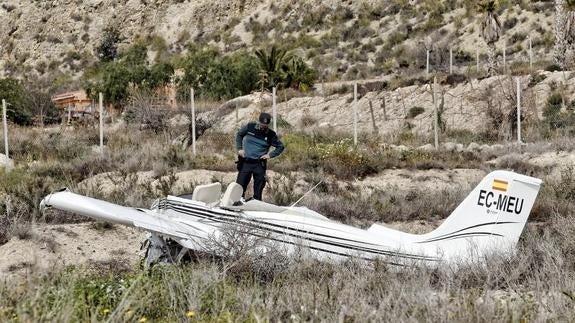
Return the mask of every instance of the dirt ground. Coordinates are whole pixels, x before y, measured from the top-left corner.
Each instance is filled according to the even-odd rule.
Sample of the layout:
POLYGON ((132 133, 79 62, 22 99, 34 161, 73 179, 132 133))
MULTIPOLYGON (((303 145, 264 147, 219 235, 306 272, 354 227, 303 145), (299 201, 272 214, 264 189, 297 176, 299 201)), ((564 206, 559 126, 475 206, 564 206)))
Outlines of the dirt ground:
POLYGON ((60 269, 67 266, 74 265, 96 266, 100 265, 111 264, 128 267, 136 265, 140 258, 140 246, 146 234, 133 228, 124 227, 119 225, 107 226, 93 222, 89 223, 50 225, 37 225, 32 228, 30 235, 22 239, 15 237, 5 244, 0 246, 0 279, 5 279, 14 276, 24 275, 34 272, 47 272, 60 269))

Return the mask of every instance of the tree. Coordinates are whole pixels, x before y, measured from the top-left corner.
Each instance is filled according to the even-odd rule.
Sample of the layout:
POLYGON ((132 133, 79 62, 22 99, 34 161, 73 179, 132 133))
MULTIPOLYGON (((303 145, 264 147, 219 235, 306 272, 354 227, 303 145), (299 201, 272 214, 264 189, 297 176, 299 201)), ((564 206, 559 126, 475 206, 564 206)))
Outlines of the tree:
POLYGON ((281 49, 274 45, 270 48, 269 53, 262 49, 257 50, 254 55, 257 57, 259 68, 259 75, 258 85, 262 88, 272 89, 273 87, 294 88, 305 91, 312 87, 314 83, 317 79, 317 75, 316 71, 309 67, 301 57, 291 54, 285 50, 281 49))
POLYGON ((286 88, 288 87, 295 88, 302 91, 308 91, 314 84, 317 79, 317 72, 306 64, 303 59, 297 56, 292 56, 287 65, 287 69, 285 75, 285 82, 286 88))
POLYGON ((5 99, 7 104, 7 118, 13 122, 20 125, 31 125, 33 121, 33 116, 29 109, 29 103, 27 100, 27 95, 26 90, 22 84, 18 80, 10 78, 6 78, 4 79, 0 79, 0 98, 5 99))
POLYGON ((158 88, 158 87, 167 85, 171 80, 172 76, 174 73, 174 67, 169 63, 158 63, 152 66, 149 71, 149 76, 146 81, 146 85, 151 89, 158 88))
POLYGON ((24 84, 17 80, 9 78, 4 79, 0 79, 0 98, 6 99, 7 105, 7 118, 18 125, 32 125, 36 119, 43 127, 45 122, 50 123, 57 122, 59 118, 59 114, 58 110, 53 103, 49 94, 41 89, 41 85, 37 83, 32 83, 24 84))
POLYGON ((121 40, 121 36, 119 31, 117 27, 113 26, 109 26, 104 29, 104 34, 102 39, 96 50, 97 55, 101 62, 109 62, 114 60, 117 56, 117 45, 121 40))
POLYGON ((234 73, 234 84, 238 91, 238 95, 243 95, 251 93, 254 90, 258 88, 258 62, 256 58, 244 51, 241 51, 225 57, 223 63, 231 65, 234 73))
POLYGON ((153 90, 170 82, 174 71, 173 65, 166 63, 160 63, 149 66, 147 58, 147 46, 142 42, 137 42, 116 58, 116 60, 101 63, 96 65, 84 74, 84 82, 83 86, 91 97, 95 97, 98 92, 103 92, 106 103, 112 104, 117 108, 125 105, 129 96, 130 87, 137 87, 149 90, 153 90))
POLYGON ((34 117, 33 119, 43 128, 46 123, 50 124, 55 123, 60 121, 60 112, 51 99, 51 97, 48 93, 41 89, 35 86, 29 86, 28 89, 28 95, 29 109, 34 117))
POLYGON ((259 79, 258 83, 263 90, 265 88, 269 89, 280 86, 285 77, 284 74, 287 68, 286 64, 289 57, 286 50, 279 48, 274 44, 267 53, 264 49, 256 49, 255 56, 257 57, 259 65, 259 79))
POLYGON ((487 44, 489 49, 488 56, 488 75, 491 76, 495 73, 495 55, 496 47, 495 43, 499 40, 501 31, 501 25, 495 11, 495 1, 490 0, 482 3, 480 5, 481 10, 484 14, 481 23, 481 35, 484 40, 487 44))
POLYGON ((221 56, 219 52, 212 48, 196 48, 191 50, 184 60, 180 64, 184 70, 184 75, 178 82, 178 93, 181 100, 189 100, 189 93, 190 87, 194 87, 196 95, 206 97, 218 100, 223 99, 227 99, 241 95, 248 94, 256 88, 257 84, 257 72, 259 68, 257 60, 253 56, 249 55, 244 52, 240 52, 227 56, 221 56))

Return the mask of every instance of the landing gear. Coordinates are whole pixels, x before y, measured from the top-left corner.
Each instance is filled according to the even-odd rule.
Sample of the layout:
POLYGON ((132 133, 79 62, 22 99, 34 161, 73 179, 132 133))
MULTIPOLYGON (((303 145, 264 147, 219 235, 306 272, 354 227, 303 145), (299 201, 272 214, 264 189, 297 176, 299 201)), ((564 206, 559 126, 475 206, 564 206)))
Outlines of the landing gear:
POLYGON ((175 241, 169 238, 164 238, 154 233, 150 233, 147 239, 143 243, 141 249, 145 251, 143 262, 144 268, 149 268, 156 264, 177 264, 190 259, 189 249, 183 247, 175 241))

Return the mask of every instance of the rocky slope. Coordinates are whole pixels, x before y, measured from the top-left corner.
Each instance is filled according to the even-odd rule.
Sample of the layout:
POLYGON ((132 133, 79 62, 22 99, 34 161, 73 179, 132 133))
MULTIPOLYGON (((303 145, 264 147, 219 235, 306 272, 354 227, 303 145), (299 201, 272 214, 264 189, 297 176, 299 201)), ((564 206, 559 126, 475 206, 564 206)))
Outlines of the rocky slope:
MULTIPOLYGON (((433 67, 445 70, 448 59, 448 47, 454 47, 456 65, 474 64, 476 48, 479 50, 481 62, 485 63, 487 46, 481 39, 476 3, 467 1, 347 1, 333 0, 327 1, 311 0, 294 3, 285 1, 224 0, 220 1, 148 0, 92 0, 86 1, 64 0, 40 1, 25 0, 21 1, 9 0, 0 4, 0 75, 10 75, 62 73, 71 76, 78 76, 86 66, 95 60, 94 49, 99 43, 106 26, 119 26, 126 45, 138 38, 156 38, 157 48, 174 53, 184 51, 186 44, 203 42, 218 47, 224 52, 230 52, 242 47, 252 48, 276 42, 287 44, 312 63, 324 80, 364 78, 397 72, 400 67, 421 70, 425 63, 425 49, 433 50, 431 60, 433 67)), ((502 37, 497 43, 499 50, 506 44, 508 61, 526 62, 529 35, 532 41, 536 61, 546 60, 553 41, 552 26, 553 2, 514 3, 504 2, 497 13, 503 26, 502 37)))
MULTIPOLYGON (((499 76, 453 84, 446 84, 440 80, 436 92, 437 104, 434 103, 434 96, 431 84, 415 85, 393 89, 371 90, 361 85, 357 105, 359 135, 367 135, 376 132, 382 135, 396 136, 404 132, 413 132, 429 136, 433 134, 435 108, 439 108, 439 124, 443 126, 445 131, 469 131, 476 134, 481 133, 497 135, 501 138, 513 139, 515 135, 516 88, 516 80, 520 81, 523 128, 536 127, 544 120, 543 111, 550 95, 560 87, 567 93, 575 92, 575 74, 571 72, 550 72, 540 71, 532 75, 517 77, 499 76)), ((278 100, 277 111, 280 121, 278 125, 280 130, 291 127, 305 131, 313 132, 318 130, 339 132, 349 134, 353 132, 353 89, 349 86, 345 90, 333 94, 297 97, 286 100, 280 96, 278 100)), ((229 101, 221 110, 226 113, 215 122, 214 130, 232 133, 240 124, 257 119, 259 111, 272 111, 272 99, 269 93, 257 93, 229 101)))

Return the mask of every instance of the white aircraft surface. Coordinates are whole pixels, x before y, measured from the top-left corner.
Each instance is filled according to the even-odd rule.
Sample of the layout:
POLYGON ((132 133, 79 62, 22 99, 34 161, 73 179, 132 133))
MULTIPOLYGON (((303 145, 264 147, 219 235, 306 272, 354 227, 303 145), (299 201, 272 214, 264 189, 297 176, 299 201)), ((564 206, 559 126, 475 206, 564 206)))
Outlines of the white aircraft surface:
POLYGON ((135 227, 149 232, 153 249, 146 262, 151 262, 167 257, 178 262, 184 253, 190 250, 205 252, 210 240, 221 236, 226 228, 236 228, 247 234, 271 242, 283 252, 290 253, 299 248, 304 248, 315 258, 329 260, 340 260, 352 257, 369 260, 379 259, 392 264, 403 265, 421 262, 436 263, 440 261, 455 262, 478 259, 486 255, 504 251, 514 250, 526 223, 542 182, 542 180, 508 171, 495 171, 487 175, 439 227, 429 233, 418 235, 398 231, 379 224, 363 229, 333 221, 318 213, 304 207, 283 207, 255 200, 241 202, 242 187, 235 183, 230 184, 222 197, 220 183, 197 186, 191 198, 170 196, 156 201, 150 209, 131 208, 76 194, 66 190, 50 194, 41 201, 41 209, 48 207, 71 212, 99 220, 135 227))

